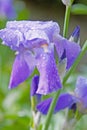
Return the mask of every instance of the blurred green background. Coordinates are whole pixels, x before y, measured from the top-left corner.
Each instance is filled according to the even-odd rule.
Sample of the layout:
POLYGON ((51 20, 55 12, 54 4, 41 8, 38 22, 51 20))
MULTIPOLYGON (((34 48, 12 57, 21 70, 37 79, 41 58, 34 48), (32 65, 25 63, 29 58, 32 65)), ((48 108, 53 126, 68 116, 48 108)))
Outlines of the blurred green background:
MULTIPOLYGON (((12 90, 8 90, 8 86, 11 72, 13 62, 16 54, 7 47, 0 44, 0 130, 29 130, 32 125, 32 115, 30 105, 31 105, 30 100, 30 86, 31 78, 30 78, 26 81, 16 88, 12 90)), ((61 2, 61 0, 16 0, 14 1, 14 5, 17 15, 16 21, 17 20, 53 20, 59 23, 61 30, 61 35, 63 30, 63 25, 64 17, 65 7, 61 2)), ((71 15, 69 29, 69 35, 67 36, 70 36, 71 32, 72 32, 76 25, 80 25, 81 29, 81 46, 83 43, 87 38, 87 15, 71 15)), ((79 67, 77 67, 77 71, 76 71, 68 82, 67 85, 67 91, 73 90, 75 85, 76 78, 78 74, 87 76, 87 70, 86 66, 87 62, 86 60, 87 54, 86 56, 85 54, 84 59, 82 59, 79 65, 79 67)), ((61 112, 60 114, 57 114, 53 116, 51 127, 53 127, 52 130, 60 130, 60 126, 61 127, 64 120, 64 113, 61 112), (57 124, 54 126, 55 122, 57 124), (58 125, 59 123, 59 127, 58 125)), ((87 120, 87 116, 85 115, 77 124, 75 128, 75 130, 85 130, 87 129, 87 125, 86 120, 87 120)), ((0 19, 0 28, 4 28, 6 23, 9 20, 5 19, 0 19)), ((87 0, 76 0, 75 3, 79 3, 79 2, 87 5, 87 0)), ((45 116, 43 116, 42 121, 42 125, 44 122, 45 116)))

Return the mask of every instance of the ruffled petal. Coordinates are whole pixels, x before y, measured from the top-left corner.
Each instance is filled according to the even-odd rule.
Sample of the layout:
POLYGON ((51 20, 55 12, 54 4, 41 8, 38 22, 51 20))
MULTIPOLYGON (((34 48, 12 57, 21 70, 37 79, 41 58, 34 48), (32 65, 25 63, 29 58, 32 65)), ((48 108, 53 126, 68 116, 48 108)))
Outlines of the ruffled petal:
MULTIPOLYGON (((59 111, 71 106, 74 102, 73 97, 73 96, 67 93, 62 94, 60 95, 58 101, 57 99, 56 105, 54 109, 54 113, 60 112, 59 111)), ((52 98, 48 98, 50 99, 45 100, 38 104, 36 108, 37 108, 37 110, 41 112, 43 114, 47 114, 51 103, 52 102, 52 98)))
POLYGON ((60 29, 59 25, 55 22, 51 21, 43 21, 45 22, 41 21, 9 21, 11 22, 7 22, 7 26, 5 27, 9 28, 16 29, 16 28, 22 32, 24 32, 24 34, 28 40, 29 40, 34 37, 35 37, 39 38, 37 37, 44 39, 44 38, 46 39, 44 40, 49 39, 50 42, 53 42, 53 37, 58 34, 59 34, 60 30, 60 29), (31 37, 30 35, 31 33, 31 37))
POLYGON ((17 86, 29 77, 33 70, 34 69, 33 66, 29 66, 29 63, 28 65, 22 54, 18 54, 15 59, 13 66, 10 80, 9 87, 10 89, 16 87, 17 86))
POLYGON ((3 41, 3 45, 4 44, 8 46, 12 49, 14 50, 18 50, 18 48, 19 48, 21 43, 24 41, 22 33, 18 30, 7 29, 3 29, 1 30, 0 31, 0 37, 3 41))
POLYGON ((55 61, 54 56, 53 48, 51 48, 47 51, 49 52, 46 52, 42 51, 42 52, 39 56, 37 60, 37 67, 40 73, 40 78, 38 87, 37 92, 37 93, 41 94, 45 94, 43 95, 56 91, 62 87, 60 79, 57 68, 55 61))

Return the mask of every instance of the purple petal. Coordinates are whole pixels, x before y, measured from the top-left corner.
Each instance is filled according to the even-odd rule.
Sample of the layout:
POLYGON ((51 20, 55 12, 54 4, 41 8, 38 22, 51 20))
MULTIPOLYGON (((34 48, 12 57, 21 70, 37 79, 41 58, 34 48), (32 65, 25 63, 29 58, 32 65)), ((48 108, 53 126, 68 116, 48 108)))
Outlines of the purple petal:
POLYGON ((82 105, 85 110, 87 109, 87 93, 81 100, 82 105))
POLYGON ((15 18, 16 14, 16 13, 13 6, 13 0, 0 0, 0 14, 2 17, 6 17, 10 19, 11 19, 15 18))
POLYGON ((53 48, 51 48, 48 53, 43 52, 40 54, 37 60, 37 67, 40 73, 39 85, 38 86, 37 93, 41 94, 45 94, 43 95, 56 91, 62 87, 60 79, 57 68, 55 61, 54 56, 53 48))
POLYGON ((84 97, 87 96, 87 78, 85 78, 81 76, 79 76, 77 80, 76 85, 75 92, 76 96, 82 99, 82 98, 86 98, 84 97))
POLYGON ((11 47, 11 49, 15 50, 20 49, 21 44, 25 49, 28 48, 26 49, 31 49, 36 47, 40 47, 44 44, 49 44, 54 41, 53 40, 54 36, 58 34, 60 29, 59 28, 58 24, 54 22, 50 21, 46 22, 38 21, 13 21, 11 22, 12 21, 8 22, 7 23, 6 29, 4 29, 0 31, 0 38, 3 40, 4 44, 11 47))
POLYGON ((70 107, 74 102, 74 100, 73 96, 67 93, 62 94, 60 95, 55 107, 54 113, 55 111, 55 113, 61 110, 67 108, 65 107, 70 107))
MULTIPOLYGON (((59 111, 71 106, 73 104, 74 100, 73 101, 73 96, 67 93, 63 94, 60 95, 58 100, 57 101, 56 105, 54 109, 54 113, 58 112, 59 111)), ((50 98, 48 99, 43 101, 37 105, 37 110, 41 112, 43 114, 47 114, 51 103, 52 102, 52 98, 50 98)))
POLYGON ((17 29, 22 31, 22 32, 26 32, 24 33, 26 38, 29 40, 34 37, 37 38, 39 37, 40 38, 44 39, 45 37, 45 41, 46 40, 48 36, 49 41, 52 42, 53 42, 53 38, 55 35, 56 33, 56 35, 59 34, 60 30, 59 26, 56 22, 50 21, 43 21, 45 22, 41 21, 9 21, 11 22, 7 22, 7 28, 12 28, 16 29, 17 27, 17 29), (26 30, 28 31, 23 31, 25 30, 26 30), (31 37, 30 35, 31 33, 31 37))
POLYGON ((80 39, 80 28, 81 27, 77 26, 76 27, 72 33, 71 37, 69 38, 69 42, 70 41, 74 42, 79 43, 80 39))
POLYGON ((1 30, 0 31, 0 37, 3 41, 3 45, 4 44, 8 46, 10 46, 11 49, 16 50, 17 50, 17 47, 18 49, 22 41, 23 43, 24 41, 23 36, 21 32, 17 30, 7 29, 3 29, 1 30))
POLYGON ((17 86, 29 77, 33 70, 34 69, 33 66, 30 65, 29 67, 29 63, 28 65, 25 58, 24 60, 24 56, 21 54, 20 54, 16 56, 13 66, 10 80, 9 87, 9 88, 13 88, 17 86))
POLYGON ((32 78, 31 89, 31 96, 34 96, 35 95, 38 88, 39 78, 39 77, 40 76, 36 75, 32 78))
POLYGON ((41 39, 42 39, 46 41, 46 43, 49 43, 49 39, 47 35, 44 30, 38 30, 40 29, 36 30, 38 29, 34 30, 30 29, 29 30, 24 32, 24 35, 25 39, 31 41, 29 40, 38 39, 36 38, 41 39))
POLYGON ((42 47, 44 45, 48 45, 46 40, 38 38, 36 38, 32 40, 29 40, 25 43, 23 43, 24 47, 25 47, 31 50, 37 48, 35 49, 42 47))
POLYGON ((46 115, 48 112, 50 105, 52 101, 52 98, 50 98, 48 99, 43 101, 36 106, 37 110, 41 112, 41 113, 46 115))
POLYGON ((55 43, 58 55, 61 60, 61 58, 65 50, 66 54, 65 52, 67 60, 67 64, 66 69, 69 69, 72 65, 76 59, 79 54, 81 50, 80 46, 78 44, 74 42, 70 42, 69 40, 65 39, 60 36, 58 36, 55 41, 55 43))

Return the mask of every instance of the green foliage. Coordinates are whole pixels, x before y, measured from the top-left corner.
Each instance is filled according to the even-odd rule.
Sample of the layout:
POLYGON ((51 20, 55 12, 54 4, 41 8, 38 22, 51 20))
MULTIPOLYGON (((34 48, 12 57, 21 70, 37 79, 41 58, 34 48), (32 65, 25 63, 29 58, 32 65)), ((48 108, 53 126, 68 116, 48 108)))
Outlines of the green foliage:
POLYGON ((87 5, 81 4, 74 4, 71 9, 71 13, 77 15, 87 15, 87 5))

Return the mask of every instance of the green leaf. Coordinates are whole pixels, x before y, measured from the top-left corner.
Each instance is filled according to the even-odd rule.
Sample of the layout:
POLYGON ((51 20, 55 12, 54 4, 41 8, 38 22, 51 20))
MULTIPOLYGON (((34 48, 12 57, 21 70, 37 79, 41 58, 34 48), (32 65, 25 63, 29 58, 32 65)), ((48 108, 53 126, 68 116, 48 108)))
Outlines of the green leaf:
POLYGON ((74 4, 71 8, 71 13, 77 15, 87 15, 87 5, 81 4, 74 4))

